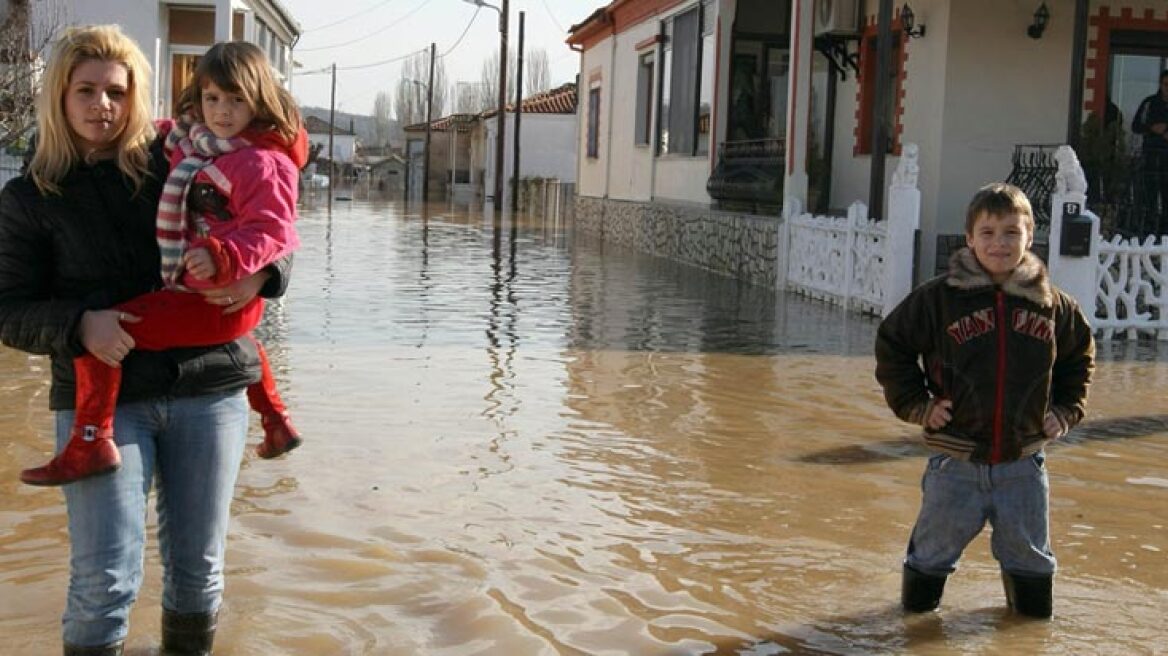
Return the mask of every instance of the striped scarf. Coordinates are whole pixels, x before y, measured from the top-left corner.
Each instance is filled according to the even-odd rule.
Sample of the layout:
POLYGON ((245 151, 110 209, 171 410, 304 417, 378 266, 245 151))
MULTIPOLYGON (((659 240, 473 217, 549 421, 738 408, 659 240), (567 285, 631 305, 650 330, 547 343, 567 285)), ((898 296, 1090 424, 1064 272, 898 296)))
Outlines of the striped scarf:
MULTIPOLYGON (((168 154, 178 147, 184 156, 181 162, 171 170, 164 184, 158 208, 156 226, 158 243, 161 256, 161 274, 164 285, 168 288, 182 288, 178 281, 181 275, 181 260, 187 245, 186 237, 191 220, 188 216, 186 198, 198 171, 212 163, 214 157, 238 150, 251 144, 247 140, 237 136, 230 139, 220 139, 204 124, 195 122, 187 115, 176 121, 164 142, 164 147, 168 154)), ((209 230, 205 220, 197 215, 194 219, 194 230, 200 236, 206 236, 209 230)))

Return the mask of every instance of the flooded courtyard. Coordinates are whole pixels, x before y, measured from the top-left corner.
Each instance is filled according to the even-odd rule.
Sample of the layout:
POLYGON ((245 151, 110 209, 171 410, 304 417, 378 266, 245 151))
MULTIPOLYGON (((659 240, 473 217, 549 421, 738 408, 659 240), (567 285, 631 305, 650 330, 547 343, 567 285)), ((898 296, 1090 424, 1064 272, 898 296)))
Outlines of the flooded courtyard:
MULTIPOLYGON (((617 248, 541 220, 501 221, 466 208, 360 200, 305 206, 299 226, 303 243, 287 298, 270 306, 261 332, 306 445, 281 461, 262 461, 249 452, 237 487, 217 655, 857 654, 1163 654, 1168 599, 1168 344, 1103 343, 1086 423, 1049 451, 1053 548, 1060 561, 1053 622, 1023 621, 1008 614, 986 531, 970 546, 936 614, 906 617, 899 611, 900 561, 918 506, 924 453, 906 439, 914 432, 888 412, 872 374, 875 320, 617 248)), ((19 470, 44 460, 51 445, 47 361, 0 348, 0 429, 6 437, 0 475, 0 652, 19 656, 58 653, 68 554, 62 494, 20 484, 19 470)), ((151 540, 146 581, 134 614, 127 654, 156 653, 160 589, 157 545, 151 540)))

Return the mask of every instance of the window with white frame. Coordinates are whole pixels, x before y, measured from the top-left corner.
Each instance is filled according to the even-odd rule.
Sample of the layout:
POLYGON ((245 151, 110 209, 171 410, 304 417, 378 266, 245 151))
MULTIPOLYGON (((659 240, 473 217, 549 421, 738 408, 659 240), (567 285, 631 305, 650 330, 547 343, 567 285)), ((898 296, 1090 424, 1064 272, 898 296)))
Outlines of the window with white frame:
POLYGON ((600 88, 598 84, 589 89, 587 127, 587 137, 586 149, 587 157, 592 158, 599 158, 599 138, 600 88))
POLYGON ((635 145, 647 145, 651 143, 652 137, 652 100, 654 88, 654 69, 656 57, 654 52, 641 55, 638 59, 635 126, 635 145))
POLYGON ((711 126, 711 110, 713 102, 715 71, 715 46, 714 23, 715 13, 711 6, 713 0, 703 0, 701 7, 701 47, 699 59, 700 72, 698 98, 697 138, 695 148, 697 154, 708 154, 710 146, 711 126))
POLYGON ((662 22, 661 72, 658 120, 658 154, 698 155, 708 152, 710 129, 710 110, 713 94, 713 59, 714 41, 712 0, 704 0, 689 9, 674 15, 662 22))

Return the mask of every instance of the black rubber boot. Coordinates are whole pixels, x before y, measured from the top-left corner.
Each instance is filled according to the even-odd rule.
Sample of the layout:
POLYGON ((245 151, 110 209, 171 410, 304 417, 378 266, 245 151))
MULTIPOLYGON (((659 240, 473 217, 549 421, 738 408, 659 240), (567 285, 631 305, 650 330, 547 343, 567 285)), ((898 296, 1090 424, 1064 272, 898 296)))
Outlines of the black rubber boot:
POLYGON ((99 646, 94 646, 84 647, 65 644, 63 650, 64 656, 122 656, 124 643, 121 640, 115 643, 99 646))
POLYGON ((1052 617, 1053 603, 1053 576, 1033 576, 1013 574, 1003 571, 1002 576, 1008 606, 1017 613, 1031 617, 1045 619, 1052 617))
POLYGON ((943 592, 947 577, 926 575, 905 564, 903 569, 902 592, 902 606, 906 612, 917 613, 935 610, 939 605, 943 592))
POLYGON ((162 644, 161 655, 166 656, 210 656, 217 624, 217 612, 181 614, 164 609, 162 617, 162 644))

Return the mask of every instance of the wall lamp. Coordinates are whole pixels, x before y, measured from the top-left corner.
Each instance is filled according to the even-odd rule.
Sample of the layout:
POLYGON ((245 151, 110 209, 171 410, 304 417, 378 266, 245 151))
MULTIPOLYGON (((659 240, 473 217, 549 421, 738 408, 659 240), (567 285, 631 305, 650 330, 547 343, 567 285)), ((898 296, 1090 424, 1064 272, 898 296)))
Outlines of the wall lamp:
POLYGON ((915 15, 906 1, 900 11, 900 18, 904 34, 910 38, 919 38, 924 36, 926 31, 926 26, 922 24, 914 30, 915 22, 915 15))
POLYGON ((1050 13, 1045 2, 1042 2, 1034 14, 1032 23, 1027 29, 1027 33, 1030 38, 1037 39, 1041 38, 1049 21, 1050 13))

